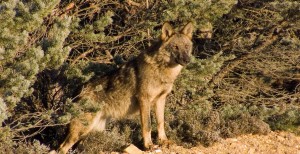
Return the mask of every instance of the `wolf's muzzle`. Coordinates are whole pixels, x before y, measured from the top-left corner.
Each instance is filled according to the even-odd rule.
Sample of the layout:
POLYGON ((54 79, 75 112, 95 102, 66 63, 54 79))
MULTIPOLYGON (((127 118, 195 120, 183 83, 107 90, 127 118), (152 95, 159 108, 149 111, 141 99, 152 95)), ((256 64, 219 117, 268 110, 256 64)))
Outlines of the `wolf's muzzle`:
POLYGON ((184 66, 188 64, 191 60, 190 55, 189 55, 186 53, 182 54, 181 54, 176 58, 176 62, 181 65, 184 66))

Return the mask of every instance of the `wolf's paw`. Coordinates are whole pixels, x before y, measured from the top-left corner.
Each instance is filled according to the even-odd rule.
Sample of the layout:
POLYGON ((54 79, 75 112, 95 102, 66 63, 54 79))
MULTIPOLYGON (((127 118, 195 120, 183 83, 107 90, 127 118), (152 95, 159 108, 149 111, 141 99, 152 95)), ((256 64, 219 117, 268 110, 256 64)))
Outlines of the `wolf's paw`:
POLYGON ((161 154, 162 152, 162 151, 159 145, 156 145, 152 144, 145 152, 148 154, 148 153, 153 154, 161 154))
POLYGON ((160 140, 159 143, 160 146, 163 147, 169 148, 170 146, 176 144, 171 140, 167 140, 169 139, 165 140, 160 140))

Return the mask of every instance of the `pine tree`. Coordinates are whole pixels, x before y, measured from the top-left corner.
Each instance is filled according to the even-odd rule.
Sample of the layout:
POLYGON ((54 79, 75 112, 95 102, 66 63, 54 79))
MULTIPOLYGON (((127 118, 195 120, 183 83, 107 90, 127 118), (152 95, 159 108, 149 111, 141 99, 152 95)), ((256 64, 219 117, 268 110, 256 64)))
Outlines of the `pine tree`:
MULTIPOLYGON (((34 90, 32 87, 37 78, 37 74, 46 69, 58 68, 66 59, 69 53, 69 49, 64 46, 63 42, 70 32, 68 28, 70 24, 70 18, 66 17, 58 18, 53 21, 51 26, 46 26, 47 21, 44 20, 53 12, 54 8, 59 4, 58 0, 49 1, 39 0, 29 2, 17 1, 2 1, 0 4, 1 9, 0 12, 0 60, 1 58, 0 65, 1 70, 0 79, 0 119, 1 125, 9 117, 15 114, 16 107, 23 103, 23 98, 31 96, 34 90)), ((1 136, 0 140, 9 142, 8 136, 15 137, 10 135, 9 134, 10 130, 6 131, 7 129, 3 127, 1 132, 1 136)))

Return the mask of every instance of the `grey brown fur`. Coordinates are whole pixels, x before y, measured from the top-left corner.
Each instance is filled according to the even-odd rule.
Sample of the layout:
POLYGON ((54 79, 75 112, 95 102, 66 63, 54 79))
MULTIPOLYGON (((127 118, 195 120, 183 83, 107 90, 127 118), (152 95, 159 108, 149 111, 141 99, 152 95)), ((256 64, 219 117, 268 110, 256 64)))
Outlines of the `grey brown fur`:
POLYGON ((93 80, 91 83, 87 84, 81 94, 79 99, 86 99, 92 101, 92 102, 103 103, 101 110, 95 113, 86 113, 79 118, 75 118, 70 122, 69 133, 67 137, 58 150, 59 153, 65 153, 78 141, 92 131, 100 131, 104 130, 107 119, 114 118, 118 118, 119 119, 136 112, 140 110, 140 114, 142 129, 142 135, 145 148, 151 148, 153 145, 151 138, 150 107, 154 106, 158 128, 158 138, 161 143, 167 141, 167 139, 164 128, 164 110, 166 97, 170 92, 174 82, 181 70, 183 66, 189 62, 192 50, 192 40, 191 42, 193 27, 191 23, 187 24, 184 28, 175 33, 170 24, 165 23, 162 28, 161 41, 157 46, 146 52, 141 53, 138 57, 121 66, 118 70, 100 79, 93 80), (99 90, 100 85, 103 89, 99 90))

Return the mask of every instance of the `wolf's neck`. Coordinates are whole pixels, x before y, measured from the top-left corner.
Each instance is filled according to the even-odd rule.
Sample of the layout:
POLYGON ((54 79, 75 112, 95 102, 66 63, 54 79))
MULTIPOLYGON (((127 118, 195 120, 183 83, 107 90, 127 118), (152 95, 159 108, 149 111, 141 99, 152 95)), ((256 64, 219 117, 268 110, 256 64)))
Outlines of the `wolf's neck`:
POLYGON ((157 50, 153 55, 153 51, 151 54, 144 53, 143 57, 146 67, 151 67, 153 71, 154 70, 160 72, 160 74, 161 74, 167 78, 171 78, 168 80, 175 80, 178 75, 179 75, 181 70, 182 70, 183 66, 171 61, 171 56, 168 52, 162 51, 157 50))
POLYGON ((168 66, 168 62, 170 59, 170 55, 168 55, 162 52, 156 51, 155 50, 155 54, 150 53, 149 55, 149 53, 145 53, 143 57, 144 57, 145 62, 149 64, 150 65, 162 67, 163 66, 167 67, 168 66))

